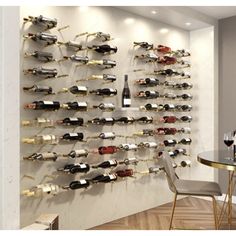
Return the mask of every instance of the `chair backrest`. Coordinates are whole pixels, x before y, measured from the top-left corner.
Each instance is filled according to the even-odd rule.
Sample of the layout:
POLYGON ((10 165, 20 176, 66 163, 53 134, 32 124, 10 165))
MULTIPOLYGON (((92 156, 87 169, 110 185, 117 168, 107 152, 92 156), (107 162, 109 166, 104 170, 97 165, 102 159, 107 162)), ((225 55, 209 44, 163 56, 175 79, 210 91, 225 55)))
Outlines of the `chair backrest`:
POLYGON ((176 191, 175 185, 174 184, 177 178, 171 159, 171 158, 168 153, 169 152, 163 151, 161 156, 160 157, 160 163, 164 168, 164 170, 167 176, 167 179, 170 190, 175 193, 176 191))

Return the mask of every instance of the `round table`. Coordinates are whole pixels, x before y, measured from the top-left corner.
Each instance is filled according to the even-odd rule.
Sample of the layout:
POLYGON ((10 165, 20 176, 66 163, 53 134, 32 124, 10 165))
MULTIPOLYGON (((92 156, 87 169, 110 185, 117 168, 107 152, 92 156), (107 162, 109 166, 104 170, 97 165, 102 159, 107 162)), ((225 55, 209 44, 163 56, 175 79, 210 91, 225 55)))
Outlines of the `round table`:
POLYGON ((228 189, 220 215, 219 220, 219 226, 220 224, 224 214, 224 208, 227 196, 228 196, 228 200, 227 204, 228 210, 228 223, 231 228, 232 222, 232 197, 235 185, 234 176, 234 174, 236 170, 236 163, 231 159, 226 158, 232 156, 233 158, 233 152, 231 153, 228 151, 224 151, 218 150, 220 151, 208 151, 200 153, 197 156, 197 160, 201 163, 205 165, 220 169, 224 169, 228 171, 228 189))

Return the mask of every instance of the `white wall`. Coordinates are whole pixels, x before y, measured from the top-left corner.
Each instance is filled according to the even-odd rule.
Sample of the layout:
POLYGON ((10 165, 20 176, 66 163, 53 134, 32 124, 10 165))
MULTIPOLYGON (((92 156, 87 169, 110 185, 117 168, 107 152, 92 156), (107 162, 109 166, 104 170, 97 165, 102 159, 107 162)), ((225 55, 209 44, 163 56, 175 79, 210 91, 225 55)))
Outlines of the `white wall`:
MULTIPOLYGON (((190 38, 188 32, 157 22, 108 7, 92 7, 86 12, 81 12, 78 7, 51 7, 44 8, 38 7, 21 7, 21 34, 28 31, 35 32, 35 28, 27 25, 22 29, 22 18, 28 15, 36 15, 43 14, 47 16, 57 17, 61 26, 68 24, 72 27, 60 34, 54 30, 51 31, 58 34, 60 38, 66 41, 73 38, 75 34, 87 31, 102 31, 111 33, 116 39, 111 43, 118 46, 119 52, 110 58, 117 60, 117 67, 113 71, 122 82, 117 81, 115 85, 119 92, 119 96, 112 101, 120 105, 120 96, 123 85, 123 74, 128 73, 131 81, 144 75, 131 73, 134 66, 132 59, 134 52, 132 48, 132 42, 141 40, 170 46, 174 49, 183 48, 190 48, 192 52, 192 61, 193 67, 192 72, 194 87, 193 92, 195 96, 193 113, 194 121, 191 126, 195 132, 191 136, 194 142, 190 152, 193 154, 191 158, 193 165, 191 169, 178 170, 180 177, 196 179, 213 179, 213 171, 204 167, 196 162, 196 156, 198 152, 214 148, 214 121, 212 112, 214 112, 214 96, 211 92, 214 78, 211 73, 213 60, 211 29, 201 30, 191 33, 190 38), (135 19, 134 24, 125 24, 124 20, 131 17, 135 19), (164 28, 168 28, 170 32, 163 34, 159 32, 164 28), (202 63, 203 58, 207 58, 208 66, 202 63), (208 50, 202 50, 207 46, 208 50)), ((85 229, 171 201, 173 196, 168 189, 166 179, 162 176, 148 176, 135 179, 130 179, 113 184, 97 185, 85 191, 68 192, 54 197, 49 197, 42 199, 33 199, 21 198, 21 227, 30 224, 42 213, 59 213, 61 229, 85 229)), ((21 177, 25 174, 35 176, 35 181, 25 178, 21 178, 21 190, 42 182, 45 175, 55 173, 56 167, 61 167, 68 162, 62 161, 54 163, 29 163, 21 161, 21 177)), ((52 85, 56 90, 62 87, 67 87, 73 85, 76 79, 98 71, 83 70, 74 72, 74 66, 69 61, 59 67, 56 63, 55 66, 64 72, 70 72, 70 80, 64 79, 40 82, 52 85)), ((42 112, 23 111, 22 106, 25 102, 36 100, 32 95, 27 95, 21 92, 21 119, 32 119, 38 116, 46 116, 42 112)), ((53 131, 49 129, 44 130, 28 129, 21 129, 21 136, 33 135, 37 132, 61 134, 68 130, 60 128, 53 131)), ((120 127, 100 127, 84 129, 86 135, 96 132, 96 133, 108 130, 121 131, 120 127)), ((38 150, 38 148, 25 145, 21 145, 21 155, 17 157, 17 148, 11 150, 16 152, 15 157, 20 158, 24 155, 38 150)), ((53 181, 58 184, 66 184, 74 178, 79 179, 79 176, 62 176, 53 181)), ((36 44, 28 41, 21 47, 21 58, 24 51, 32 50, 37 48, 36 44)), ((36 66, 36 61, 28 59, 21 61, 21 69, 36 66)), ((21 74, 20 86, 36 83, 35 79, 26 77, 21 74)), ((70 152, 72 145, 55 146, 54 151, 70 152)), ((52 118, 61 118, 72 114, 60 112, 54 113, 46 113, 52 118)), ((130 133, 143 128, 142 126, 130 126, 123 128, 123 132, 130 133)), ((73 96, 69 95, 61 96, 51 98, 62 101, 75 100, 73 96)), ((96 163, 104 160, 100 156, 88 158, 88 163, 96 163)), ((61 57, 61 53, 57 47, 50 47, 46 50, 55 52, 56 57, 61 57)), ((92 112, 81 116, 85 118, 103 115, 92 112)), ((147 157, 152 154, 138 152, 136 157, 147 157)), ((104 114, 103 116, 120 116, 120 111, 109 114, 104 114)), ((125 154, 112 156, 120 160, 124 159, 125 154)), ((137 170, 145 170, 147 165, 138 165, 137 170)), ((133 115, 137 117, 145 114, 133 114, 129 111, 122 114, 133 115)), ((91 144, 91 147, 98 146, 103 143, 99 141, 91 144)), ((90 104, 94 104, 99 101, 89 97, 90 104)), ((113 144, 121 144, 125 140, 119 139, 113 144)), ((41 151, 51 150, 51 146, 46 146, 41 151)), ((130 85, 132 92, 136 91, 130 80, 130 85)), ((62 55, 68 54, 66 50, 62 47, 62 55)), ((96 54, 88 54, 95 58, 96 54)), ((17 147, 17 145, 11 145, 7 147, 17 147)), ((95 83, 92 87, 99 87, 95 83)), ((149 167, 155 163, 148 163, 149 167)), ((133 106, 138 105, 134 101, 133 106)), ((105 146, 110 142, 104 142, 105 146)), ((129 156, 135 155, 129 152, 129 156)), ((17 115, 12 118, 18 119, 17 115)), ((76 147, 82 146, 79 143, 76 147)), ((18 133, 13 137, 18 137, 18 133)), ((106 155, 105 159, 110 159, 106 155)), ((49 100, 49 97, 43 98, 49 100)), ((141 139, 135 141, 138 143, 141 139)))
POLYGON ((0 84, 0 162, 0 229, 15 229, 19 228, 20 221, 19 210, 19 153, 20 149, 19 142, 19 77, 19 7, 0 7, 0 84))
MULTIPOLYGON (((217 142, 217 123, 215 111, 215 107, 217 107, 218 103, 218 94, 215 85, 217 83, 214 64, 215 56, 214 31, 214 27, 210 27, 202 29, 193 31, 190 32, 190 47, 192 55, 191 61, 192 63, 191 73, 193 78, 193 83, 195 88, 194 93, 194 102, 195 108, 193 112, 195 119, 194 125, 197 132, 194 141, 193 156, 196 157, 198 153, 215 149, 215 146, 217 142)), ((196 178, 204 180, 214 180, 214 168, 208 167, 198 163, 195 159, 196 164, 191 171, 191 176, 193 179, 196 178)))

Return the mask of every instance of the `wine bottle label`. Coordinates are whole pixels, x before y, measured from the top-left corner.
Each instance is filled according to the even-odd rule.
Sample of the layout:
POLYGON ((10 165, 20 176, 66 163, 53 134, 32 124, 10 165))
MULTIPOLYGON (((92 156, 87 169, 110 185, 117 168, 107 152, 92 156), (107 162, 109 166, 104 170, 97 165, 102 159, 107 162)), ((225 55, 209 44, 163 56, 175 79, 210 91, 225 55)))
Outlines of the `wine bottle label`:
POLYGON ((153 148, 157 147, 157 143, 153 142, 144 142, 144 144, 146 147, 153 148))
POLYGON ((105 132, 107 133, 103 133, 105 138, 111 138, 115 136, 116 135, 112 132, 105 132))
POLYGON ((47 141, 56 140, 56 136, 54 135, 42 135, 42 137, 43 141, 47 141))
POLYGON ((83 86, 77 86, 78 91, 87 91, 87 87, 83 86))
POLYGON ((112 180, 116 179, 116 175, 112 174, 107 175, 109 176, 110 180, 112 180))
POLYGON ((37 118, 36 121, 37 119, 37 123, 43 123, 50 122, 50 120, 43 118, 37 118))
POLYGON ((78 166, 82 169, 86 169, 87 168, 86 164, 78 164, 78 166))
POLYGON ((137 162, 137 158, 133 157, 134 158, 129 158, 127 159, 128 163, 132 163, 137 162))
POLYGON ((116 161, 112 160, 110 160, 108 161, 110 165, 115 165, 116 163, 116 161))
POLYGON ((71 137, 75 137, 79 135, 76 133, 69 133, 70 138, 71 137))
POLYGON ((112 118, 105 118, 105 121, 108 122, 113 122, 114 119, 112 118))
POLYGON ((43 104, 46 105, 53 105, 54 104, 53 101, 43 101, 43 104))
POLYGON ((125 98, 124 97, 123 103, 124 101, 124 105, 131 105, 131 99, 125 98))
POLYGON ((158 105, 156 104, 151 104, 151 108, 153 109, 157 109, 158 107, 158 105))
POLYGON ((84 180, 80 180, 78 181, 81 185, 86 184, 87 184, 87 181, 83 179, 84 180))
POLYGON ((76 157, 77 156, 81 156, 79 155, 87 154, 87 151, 83 149, 79 150, 75 150, 76 157))
POLYGON ((109 103, 104 103, 103 106, 105 109, 112 108, 116 107, 113 105, 115 104, 109 103))
POLYGON ((78 121, 78 118, 74 117, 70 118, 69 117, 69 121, 78 121))
POLYGON ((55 157, 56 154, 54 153, 47 152, 49 153, 43 153, 41 154, 43 159, 51 158, 55 157))

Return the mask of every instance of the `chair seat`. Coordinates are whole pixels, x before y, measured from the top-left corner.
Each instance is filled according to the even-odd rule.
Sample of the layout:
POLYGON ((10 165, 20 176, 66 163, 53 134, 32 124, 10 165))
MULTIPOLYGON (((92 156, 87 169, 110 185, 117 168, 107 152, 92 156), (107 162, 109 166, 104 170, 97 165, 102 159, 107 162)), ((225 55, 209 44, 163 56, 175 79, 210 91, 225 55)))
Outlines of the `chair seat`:
POLYGON ((188 180, 176 179, 174 183, 175 186, 178 194, 195 195, 203 196, 201 195, 210 196, 220 196, 222 195, 220 187, 218 183, 214 182, 202 181, 192 180, 188 180))

